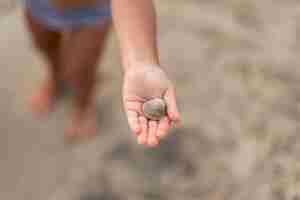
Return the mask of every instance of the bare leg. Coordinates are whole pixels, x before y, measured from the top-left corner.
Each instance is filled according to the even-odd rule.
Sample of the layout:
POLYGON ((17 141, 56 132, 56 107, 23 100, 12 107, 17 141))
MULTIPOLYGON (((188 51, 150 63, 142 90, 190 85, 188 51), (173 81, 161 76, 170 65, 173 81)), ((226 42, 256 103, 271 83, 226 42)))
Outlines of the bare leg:
POLYGON ((59 54, 59 49, 61 37, 59 33, 51 31, 42 25, 36 22, 36 20, 30 15, 29 11, 25 11, 25 20, 27 27, 31 34, 33 42, 35 46, 42 54, 45 58, 48 63, 47 69, 47 76, 39 88, 34 94, 30 100, 31 110, 38 116, 40 116, 48 113, 53 107, 56 97, 57 97, 60 84, 60 77, 59 54))
POLYGON ((62 65, 64 68, 64 77, 65 79, 75 91, 74 107, 71 119, 71 124, 66 131, 66 136, 77 136, 75 135, 94 136, 96 133, 96 111, 94 99, 95 95, 96 72, 99 59, 100 59, 110 27, 110 21, 102 25, 92 26, 85 26, 80 29, 69 34, 70 37, 63 43, 62 52, 62 65))

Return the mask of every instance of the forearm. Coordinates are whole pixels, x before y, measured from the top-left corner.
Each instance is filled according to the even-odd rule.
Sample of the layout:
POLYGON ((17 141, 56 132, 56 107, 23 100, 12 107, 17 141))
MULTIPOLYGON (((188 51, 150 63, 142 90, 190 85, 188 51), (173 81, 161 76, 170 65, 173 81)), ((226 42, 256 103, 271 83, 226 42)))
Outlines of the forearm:
POLYGON ((114 21, 115 27, 120 43, 121 53, 123 64, 123 68, 125 71, 129 68, 133 66, 137 66, 137 63, 152 65, 158 65, 159 62, 156 37, 156 16, 154 6, 152 0, 112 0, 113 19, 114 21))

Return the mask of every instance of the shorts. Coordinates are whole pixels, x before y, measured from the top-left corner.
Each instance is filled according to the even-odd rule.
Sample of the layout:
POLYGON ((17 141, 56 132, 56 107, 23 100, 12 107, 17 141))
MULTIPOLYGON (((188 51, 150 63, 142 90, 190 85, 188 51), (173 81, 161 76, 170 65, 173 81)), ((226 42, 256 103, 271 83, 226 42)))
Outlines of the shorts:
POLYGON ((64 31, 73 30, 78 28, 84 25, 93 25, 102 24, 107 21, 111 19, 111 8, 110 1, 103 5, 103 3, 98 6, 87 8, 83 8, 69 9, 59 10, 52 5, 48 0, 25 0, 25 7, 29 12, 37 21, 51 30, 56 31, 64 31))

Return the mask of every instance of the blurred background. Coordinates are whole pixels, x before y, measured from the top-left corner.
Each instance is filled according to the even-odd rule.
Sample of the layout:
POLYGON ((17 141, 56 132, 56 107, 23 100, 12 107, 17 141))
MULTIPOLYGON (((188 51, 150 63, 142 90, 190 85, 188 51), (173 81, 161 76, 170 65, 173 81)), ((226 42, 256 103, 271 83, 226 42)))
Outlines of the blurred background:
POLYGON ((181 128, 172 130, 171 136, 157 149, 147 149, 137 145, 135 139, 129 131, 121 103, 121 76, 117 42, 114 34, 111 35, 104 61, 100 69, 102 79, 98 96, 99 101, 100 128, 98 137, 91 141, 84 141, 74 144, 66 144, 63 139, 63 128, 67 118, 68 104, 64 102, 57 112, 45 121, 35 121, 26 109, 25 102, 40 79, 42 62, 30 46, 27 33, 23 26, 20 8, 15 8, 14 1, 0 0, 0 62, 1 68, 0 79, 1 109, 0 138, 0 199, 36 200, 169 200, 254 200, 300 200, 300 138, 299 134, 300 106, 300 58, 300 2, 296 0, 166 0, 156 1, 159 23, 159 41, 162 63, 176 86, 183 120, 181 128))

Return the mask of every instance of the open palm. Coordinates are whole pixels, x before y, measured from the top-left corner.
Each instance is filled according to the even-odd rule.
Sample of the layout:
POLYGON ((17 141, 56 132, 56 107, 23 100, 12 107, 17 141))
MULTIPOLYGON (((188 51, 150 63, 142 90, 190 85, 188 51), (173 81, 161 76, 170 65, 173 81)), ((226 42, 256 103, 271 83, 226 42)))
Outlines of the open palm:
POLYGON ((157 66, 140 66, 142 67, 127 70, 124 75, 123 92, 123 98, 124 108, 128 119, 129 125, 133 132, 138 136, 138 140, 139 144, 151 146, 156 146, 159 144, 159 140, 166 136, 172 122, 178 123, 180 118, 176 103, 175 91, 173 86, 171 82, 167 77, 165 73, 162 69, 157 66), (167 111, 166 116, 159 121, 150 120, 145 117, 142 110, 143 103, 154 98, 160 98, 164 99, 167 105, 167 111))

